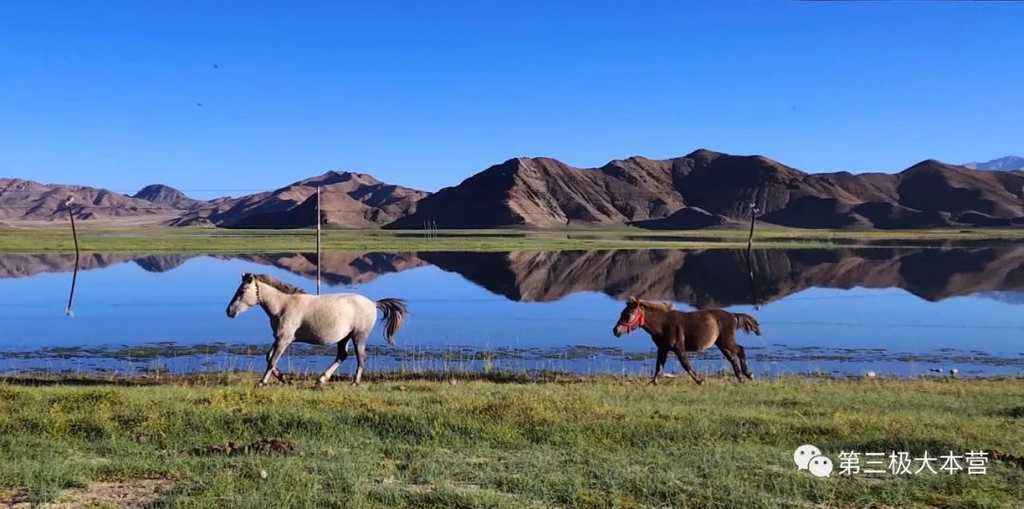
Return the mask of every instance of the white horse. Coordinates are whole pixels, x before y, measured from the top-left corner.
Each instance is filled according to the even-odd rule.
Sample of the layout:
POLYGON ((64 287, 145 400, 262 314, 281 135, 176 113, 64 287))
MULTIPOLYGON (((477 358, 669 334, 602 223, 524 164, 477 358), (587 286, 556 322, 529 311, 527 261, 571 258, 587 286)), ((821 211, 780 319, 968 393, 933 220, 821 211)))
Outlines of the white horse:
POLYGON ((258 385, 266 385, 272 375, 282 382, 286 382, 284 375, 277 368, 277 364, 287 347, 294 341, 323 345, 338 344, 336 359, 318 379, 318 386, 324 385, 347 357, 347 343, 354 341, 358 365, 352 383, 357 386, 361 381, 366 361, 366 342, 377 320, 377 310, 381 310, 385 324, 385 337, 392 345, 394 335, 401 326, 407 312, 404 302, 398 299, 386 298, 375 302, 359 294, 309 295, 302 289, 267 275, 246 273, 242 275, 242 281, 225 311, 230 319, 256 305, 260 305, 269 317, 275 340, 267 355, 267 369, 258 385))

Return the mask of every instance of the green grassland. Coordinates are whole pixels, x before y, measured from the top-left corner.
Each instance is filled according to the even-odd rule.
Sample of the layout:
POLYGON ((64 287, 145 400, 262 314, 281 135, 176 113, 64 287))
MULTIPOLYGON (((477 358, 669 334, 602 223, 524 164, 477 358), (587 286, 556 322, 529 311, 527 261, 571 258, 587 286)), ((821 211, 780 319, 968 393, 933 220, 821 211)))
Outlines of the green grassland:
POLYGON ((712 377, 701 387, 680 378, 649 387, 640 379, 606 377, 521 379, 490 375, 456 381, 394 374, 355 388, 339 381, 319 392, 307 381, 256 389, 247 375, 214 375, 156 383, 51 384, 15 379, 0 382, 0 491, 21 494, 30 504, 60 499, 63 490, 103 480, 168 479, 175 484, 155 505, 176 507, 1019 507, 1024 505, 1024 379, 846 380, 796 377, 740 385, 725 377, 712 377), (999 452, 984 475, 842 476, 820 479, 795 469, 792 451, 802 443, 814 443, 835 461, 839 451, 911 451, 915 456, 982 449, 999 452), (253 442, 275 438, 290 444, 289 450, 219 453, 218 444, 253 442))
MULTIPOLYGON (((744 229, 668 231, 650 231, 631 228, 613 229, 559 230, 444 230, 430 234, 420 231, 352 230, 325 230, 322 235, 322 248, 331 251, 449 251, 566 250, 650 248, 694 249, 746 247, 748 232, 744 229)), ((315 232, 311 230, 239 230, 212 228, 130 227, 97 226, 85 222, 78 227, 81 249, 87 252, 201 252, 205 253, 306 252, 315 251, 315 232)), ((866 231, 818 230, 767 227, 756 230, 755 243, 760 248, 834 247, 838 245, 877 242, 899 245, 949 241, 1024 240, 1024 229, 866 231)), ((30 228, 0 228, 0 252, 33 253, 74 251, 74 245, 70 227, 60 224, 30 228)))

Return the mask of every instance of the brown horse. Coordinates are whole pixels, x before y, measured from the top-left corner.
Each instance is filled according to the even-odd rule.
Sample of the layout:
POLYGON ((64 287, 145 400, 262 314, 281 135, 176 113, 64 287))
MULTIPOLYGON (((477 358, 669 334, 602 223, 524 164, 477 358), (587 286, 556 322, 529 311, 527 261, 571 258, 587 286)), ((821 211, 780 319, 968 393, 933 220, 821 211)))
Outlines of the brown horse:
POLYGON ((744 375, 752 380, 752 373, 747 365, 744 348, 735 342, 735 333, 737 328, 760 336, 759 324, 754 317, 746 314, 736 314, 717 309, 682 312, 672 310, 671 304, 645 301, 630 297, 612 332, 617 337, 641 328, 650 334, 658 350, 654 375, 649 384, 656 384, 670 351, 674 353, 687 372, 698 385, 705 379, 693 370, 686 352, 700 352, 716 344, 733 368, 737 378, 742 384, 744 375))

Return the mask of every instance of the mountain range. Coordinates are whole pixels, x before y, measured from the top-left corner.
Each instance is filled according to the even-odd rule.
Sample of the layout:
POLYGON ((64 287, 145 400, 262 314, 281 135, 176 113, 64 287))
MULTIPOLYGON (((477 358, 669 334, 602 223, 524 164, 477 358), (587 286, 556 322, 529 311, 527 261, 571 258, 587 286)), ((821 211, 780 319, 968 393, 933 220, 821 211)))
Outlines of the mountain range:
POLYGON ((984 162, 974 162, 963 165, 972 169, 978 169, 1002 171, 1024 170, 1024 157, 1016 156, 1007 156, 984 162))
POLYGON ((873 229, 979 226, 991 227, 1024 225, 1024 160, 1012 156, 983 163, 954 165, 928 159, 897 173, 807 173, 762 156, 738 156, 701 149, 679 158, 656 160, 637 156, 613 161, 596 168, 577 168, 551 158, 514 158, 481 171, 457 185, 431 193, 382 182, 364 173, 331 171, 272 191, 204 201, 194 199, 167 185, 150 185, 131 196, 86 186, 46 185, 23 179, 0 179, 0 221, 15 224, 66 219, 65 201, 71 196, 76 219, 164 224, 176 226, 207 225, 231 228, 298 228, 316 225, 317 192, 320 188, 320 222, 328 227, 405 229, 518 227, 537 228, 631 225, 643 228, 682 229, 737 226, 750 220, 752 210, 760 222, 792 227, 873 229))

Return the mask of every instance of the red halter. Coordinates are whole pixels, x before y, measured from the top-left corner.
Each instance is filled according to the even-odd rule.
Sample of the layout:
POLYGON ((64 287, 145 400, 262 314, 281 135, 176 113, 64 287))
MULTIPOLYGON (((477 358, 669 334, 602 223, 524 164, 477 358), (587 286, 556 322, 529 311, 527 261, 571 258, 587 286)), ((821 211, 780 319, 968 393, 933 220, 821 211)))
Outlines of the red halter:
POLYGON ((642 306, 638 306, 636 311, 634 314, 632 319, 627 323, 623 323, 620 321, 618 325, 623 326, 628 330, 626 331, 630 333, 637 329, 644 326, 646 322, 645 318, 645 314, 642 306))

